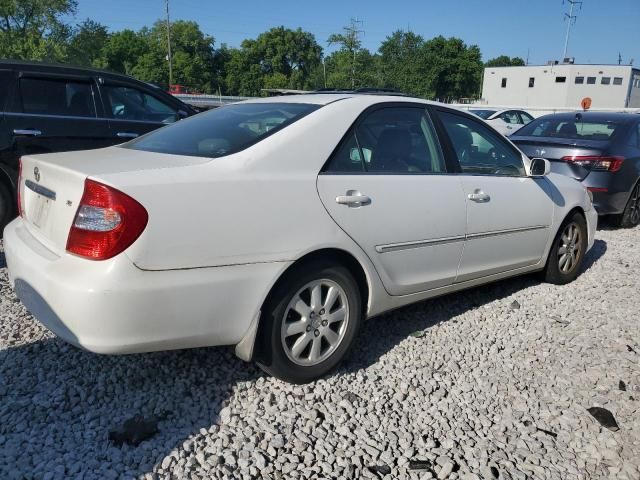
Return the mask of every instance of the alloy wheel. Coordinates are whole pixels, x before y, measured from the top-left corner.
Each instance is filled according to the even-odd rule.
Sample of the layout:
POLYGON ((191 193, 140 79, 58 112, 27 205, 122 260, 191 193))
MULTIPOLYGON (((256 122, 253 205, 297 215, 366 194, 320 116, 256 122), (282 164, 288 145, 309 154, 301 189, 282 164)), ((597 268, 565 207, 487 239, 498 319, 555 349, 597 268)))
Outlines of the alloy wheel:
POLYGON ((579 226, 574 222, 570 222, 565 228, 561 236, 560 245, 558 251, 558 266, 561 273, 566 274, 570 273, 579 263, 582 252, 582 235, 579 226))
POLYGON ((630 200, 629 209, 629 220, 631 225, 637 225, 640 221, 640 182, 635 187, 633 191, 630 200))
POLYGON ((285 311, 281 329, 281 339, 285 354, 293 363, 303 366, 311 366, 319 364, 332 355, 341 343, 345 335, 349 321, 349 309, 347 296, 343 288, 337 283, 328 279, 319 279, 311 282, 302 287, 291 299, 285 311))

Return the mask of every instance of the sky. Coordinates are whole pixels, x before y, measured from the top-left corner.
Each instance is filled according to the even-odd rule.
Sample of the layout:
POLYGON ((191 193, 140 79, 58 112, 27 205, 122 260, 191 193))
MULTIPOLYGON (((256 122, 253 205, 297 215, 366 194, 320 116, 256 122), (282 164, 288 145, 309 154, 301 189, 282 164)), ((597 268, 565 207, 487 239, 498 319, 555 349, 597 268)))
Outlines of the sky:
MULTIPOLYGON (((218 47, 222 42, 236 48, 246 38, 252 38, 274 26, 299 27, 314 34, 319 44, 328 52, 326 40, 331 33, 340 32, 352 17, 358 19, 364 47, 374 52, 389 34, 398 29, 414 31, 427 39, 438 35, 460 37, 468 44, 480 46, 484 61, 502 54, 529 58, 529 64, 542 64, 562 57, 567 24, 563 14, 569 11, 568 0, 534 0, 396 0, 391 1, 369 0, 326 0, 322 1, 246 0, 241 2, 212 0, 170 0, 171 20, 195 20, 206 34, 213 36, 218 47)), ((576 63, 618 63, 619 53, 624 64, 640 65, 640 0, 585 0, 575 7, 576 20, 571 29, 568 56, 575 57, 576 63)), ((80 0, 74 20, 78 22, 90 18, 103 24, 113 31, 127 28, 136 30, 164 16, 164 0, 80 0)))

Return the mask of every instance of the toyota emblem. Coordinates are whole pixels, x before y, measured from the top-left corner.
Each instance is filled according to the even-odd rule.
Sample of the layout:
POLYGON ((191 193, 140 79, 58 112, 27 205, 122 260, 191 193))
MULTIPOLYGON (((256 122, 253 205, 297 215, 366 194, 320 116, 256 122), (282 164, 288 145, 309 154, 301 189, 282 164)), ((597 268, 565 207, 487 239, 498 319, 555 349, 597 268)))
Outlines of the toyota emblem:
POLYGON ((39 167, 34 167, 33 173, 35 178, 36 182, 39 182, 40 180, 40 172, 38 168, 39 167))

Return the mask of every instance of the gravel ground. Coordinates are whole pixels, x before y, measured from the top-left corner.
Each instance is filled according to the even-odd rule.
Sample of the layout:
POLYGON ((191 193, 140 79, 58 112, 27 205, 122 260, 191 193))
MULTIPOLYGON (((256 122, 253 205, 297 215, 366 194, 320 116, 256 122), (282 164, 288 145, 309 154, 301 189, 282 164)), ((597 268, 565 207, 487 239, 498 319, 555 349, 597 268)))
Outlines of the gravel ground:
POLYGON ((355 349, 341 369, 330 377, 306 386, 294 386, 265 376, 254 367, 235 358, 229 347, 117 357, 92 355, 65 344, 39 325, 16 299, 8 284, 4 258, 0 250, 0 478, 345 478, 554 479, 640 479, 640 228, 633 230, 599 230, 584 273, 572 284, 561 287, 542 284, 527 276, 410 306, 366 323, 355 349), (618 427, 605 428, 587 409, 602 406, 612 413, 618 427))

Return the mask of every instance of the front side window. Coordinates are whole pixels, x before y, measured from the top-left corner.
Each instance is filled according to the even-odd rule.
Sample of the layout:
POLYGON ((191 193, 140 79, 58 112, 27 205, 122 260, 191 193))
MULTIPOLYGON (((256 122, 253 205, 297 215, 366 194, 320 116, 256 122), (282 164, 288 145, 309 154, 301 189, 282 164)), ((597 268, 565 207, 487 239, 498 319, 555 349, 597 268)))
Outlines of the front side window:
POLYGON ((96 117, 94 98, 93 84, 89 83, 60 79, 31 78, 25 77, 20 79, 20 91, 23 112, 29 114, 52 115, 88 117, 96 117))
POLYGON ((493 132, 481 123, 464 116, 446 112, 440 112, 439 115, 444 125, 450 139, 460 165, 463 172, 471 174, 509 176, 525 176, 525 171, 521 154, 508 143, 503 137, 493 132))
POLYGON ((6 100, 8 95, 9 85, 13 75, 13 72, 6 70, 0 70, 0 112, 4 111, 6 100))
POLYGON ((132 120, 162 123, 173 123, 178 119, 177 110, 171 106, 163 102, 151 95, 135 88, 122 86, 112 86, 108 85, 103 88, 107 98, 113 118, 121 120, 132 120))
POLYGON ((194 116, 160 129, 155 130, 124 145, 124 148, 180 155, 216 158, 238 152, 264 139, 273 133, 284 128, 317 109, 319 105, 291 103, 241 103, 222 107, 194 116))

